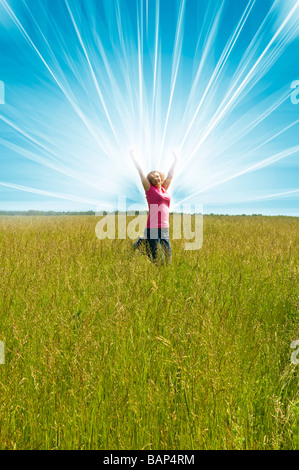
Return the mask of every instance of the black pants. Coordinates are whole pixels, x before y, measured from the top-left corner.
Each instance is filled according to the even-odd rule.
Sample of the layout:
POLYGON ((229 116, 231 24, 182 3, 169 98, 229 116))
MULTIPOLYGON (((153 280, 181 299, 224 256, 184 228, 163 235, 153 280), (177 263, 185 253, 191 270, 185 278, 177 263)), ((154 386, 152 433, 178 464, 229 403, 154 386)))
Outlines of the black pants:
POLYGON ((172 252, 169 237, 169 228, 147 228, 144 233, 144 237, 140 237, 134 244, 133 247, 140 248, 145 245, 146 252, 149 258, 154 262, 158 261, 160 254, 162 259, 162 263, 170 263, 172 260, 172 252))

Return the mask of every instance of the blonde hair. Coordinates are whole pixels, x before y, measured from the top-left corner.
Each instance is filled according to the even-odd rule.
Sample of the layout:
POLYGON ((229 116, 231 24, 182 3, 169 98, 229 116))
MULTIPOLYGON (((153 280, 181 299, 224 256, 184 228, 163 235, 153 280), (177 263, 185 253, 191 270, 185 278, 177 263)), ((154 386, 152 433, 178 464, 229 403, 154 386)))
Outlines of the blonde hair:
POLYGON ((162 185, 165 179, 165 175, 161 172, 156 170, 151 171, 147 176, 148 181, 149 179, 150 184, 154 185, 153 184, 153 178, 152 173, 159 173, 161 180, 161 185, 162 185))

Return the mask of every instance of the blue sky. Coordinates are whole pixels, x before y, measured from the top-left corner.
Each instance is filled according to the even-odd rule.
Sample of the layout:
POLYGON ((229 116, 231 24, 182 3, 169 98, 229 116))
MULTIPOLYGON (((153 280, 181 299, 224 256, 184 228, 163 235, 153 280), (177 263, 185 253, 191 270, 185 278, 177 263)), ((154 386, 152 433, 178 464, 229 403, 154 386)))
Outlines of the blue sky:
POLYGON ((0 4, 0 104, 0 210, 96 210, 117 208, 118 198, 126 196, 128 209, 133 204, 145 204, 144 192, 137 173, 129 157, 128 150, 133 145, 146 172, 155 169, 167 172, 172 162, 171 149, 175 149, 179 157, 177 171, 170 189, 173 210, 184 210, 184 205, 203 205, 204 213, 286 215, 299 216, 299 99, 299 27, 299 1, 293 0, 3 0, 0 4))

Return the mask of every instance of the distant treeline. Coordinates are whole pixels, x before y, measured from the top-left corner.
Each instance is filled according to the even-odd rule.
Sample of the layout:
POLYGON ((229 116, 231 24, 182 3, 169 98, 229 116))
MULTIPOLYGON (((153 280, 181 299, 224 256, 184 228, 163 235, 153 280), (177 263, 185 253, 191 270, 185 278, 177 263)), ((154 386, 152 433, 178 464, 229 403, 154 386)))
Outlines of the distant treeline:
MULTIPOLYGON (((67 215, 74 216, 74 215, 81 216, 86 216, 88 215, 93 216, 97 215, 95 211, 87 211, 83 212, 77 211, 40 211, 36 210, 20 211, 10 211, 0 210, 0 216, 69 216, 67 215)), ((226 216, 230 214, 217 214, 211 213, 209 214, 204 214, 205 216, 208 215, 226 216)), ((262 214, 250 214, 253 216, 262 216, 262 214)), ((139 211, 135 211, 135 215, 139 215, 139 211)), ((108 213, 105 211, 103 211, 103 215, 106 215, 108 213)), ((248 214, 241 214, 241 216, 248 216, 248 214)), ((119 211, 112 212, 117 215, 119 211)), ((125 212, 119 212, 124 213, 125 212)))
POLYGON ((80 212, 74 211, 61 212, 53 211, 40 211, 36 210, 20 211, 2 211, 4 210, 0 211, 0 217, 1 215, 10 216, 55 216, 76 215, 95 215, 95 212, 93 211, 80 212))

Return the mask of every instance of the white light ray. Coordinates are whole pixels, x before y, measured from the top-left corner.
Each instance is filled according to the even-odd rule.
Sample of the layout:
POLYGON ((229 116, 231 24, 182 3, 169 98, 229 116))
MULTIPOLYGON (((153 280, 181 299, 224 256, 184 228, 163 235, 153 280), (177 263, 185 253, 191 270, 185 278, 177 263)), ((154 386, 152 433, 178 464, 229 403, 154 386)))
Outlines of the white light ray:
MULTIPOLYGON (((3 4, 6 9, 8 13, 15 23, 22 34, 36 52, 51 75, 56 83, 75 111, 87 128, 98 144, 102 149, 102 143, 97 133, 93 128, 88 120, 78 105, 74 102, 65 88, 60 82, 39 51, 22 25, 12 10, 7 3, 6 0, 2 0, 3 4)), ((108 154, 109 158, 112 156, 108 154)))
POLYGON ((284 28, 298 7, 299 3, 297 3, 292 9, 274 35, 249 72, 230 99, 224 104, 225 99, 220 106, 218 111, 209 124, 203 135, 193 151, 184 164, 180 171, 182 171, 190 161, 196 154, 203 143, 218 123, 228 111, 244 89, 253 74, 273 43, 284 28))
MULTIPOLYGON (((93 68, 88 55, 86 48, 84 44, 73 15, 68 3, 68 0, 65 0, 65 2, 77 36, 83 51, 89 67, 92 77, 95 86, 106 116, 114 136, 116 140, 119 147, 122 148, 117 134, 113 125, 102 93, 93 68)), ((106 70, 110 70, 109 69, 107 60, 105 64, 106 66, 106 70)), ((101 51, 103 57, 103 48, 101 51)))
MULTIPOLYGON (((231 38, 225 48, 210 79, 208 84, 204 92, 200 102, 188 127, 184 137, 180 145, 179 152, 180 153, 197 117, 199 112, 206 97, 211 87, 215 87, 220 76, 220 74, 224 67, 244 26, 256 0, 250 0, 233 34, 231 38)), ((217 25, 220 19, 221 8, 217 18, 217 25)), ((193 155, 189 158, 191 159, 193 155)))
MULTIPOLYGON (((216 38, 219 27, 220 22, 225 3, 224 0, 217 11, 216 17, 212 17, 210 29, 209 33, 206 39, 204 48, 202 52, 200 61, 188 98, 185 111, 181 122, 185 122, 187 112, 193 100, 195 100, 195 96, 197 92, 197 87, 207 58, 213 44, 216 38)), ((195 113, 183 138, 179 148, 179 152, 181 152, 186 139, 192 127, 191 123, 195 121, 202 103, 200 102, 195 113)), ((195 58, 199 42, 200 36, 197 43, 195 54, 195 58)), ((216 70, 219 65, 220 59, 214 71, 216 75, 216 70)), ((208 87, 212 84, 212 77, 209 82, 208 87)), ((207 93, 207 90, 204 92, 207 93)))
POLYGON ((159 33, 159 2, 156 0, 156 9, 155 30, 155 38, 154 59, 154 65, 153 86, 152 107, 151 129, 152 125, 154 116, 154 112, 156 101, 156 91, 157 71, 158 53, 159 33))
MULTIPOLYGON (((117 48, 114 48, 117 56, 118 54, 120 66, 123 72, 123 76, 125 80, 128 94, 129 94, 129 98, 128 102, 130 106, 130 113, 131 119, 135 116, 133 95, 132 88, 132 83, 130 73, 130 68, 128 62, 126 48, 121 20, 121 13, 119 4, 119 0, 117 0, 116 7, 116 19, 118 31, 119 42, 121 46, 122 54, 123 52, 124 64, 120 57, 117 48)), ((128 125, 128 121, 126 124, 128 125)))
MULTIPOLYGON (((95 188, 100 193, 99 185, 94 183, 89 179, 84 178, 82 175, 73 170, 68 166, 63 165, 61 162, 55 159, 50 155, 51 152, 45 149, 48 154, 45 158, 40 153, 36 153, 30 150, 24 148, 0 137, 0 144, 22 156, 25 158, 43 165, 50 168, 55 171, 65 175, 72 179, 91 187, 95 188), (58 165, 53 163, 53 160, 57 162, 58 165)), ((106 190, 105 188, 105 192, 109 192, 109 188, 106 190)))
MULTIPOLYGON (((215 158, 219 155, 223 154, 230 148, 235 144, 246 137, 262 122, 268 117, 283 103, 290 97, 291 91, 288 90, 274 104, 267 109, 253 121, 240 129, 233 130, 228 133, 228 143, 225 147, 225 141, 217 142, 215 146, 210 149, 210 151, 205 154, 205 159, 211 157, 215 158)), ((243 159, 247 157, 247 156, 271 141, 275 138, 294 126, 299 122, 298 119, 292 123, 270 137, 266 140, 262 142, 259 146, 252 149, 249 152, 241 154, 243 159)), ((235 161, 238 161, 239 156, 237 154, 234 158, 235 161)), ((250 146, 252 143, 250 140, 250 146)))
POLYGON ((143 15, 142 2, 141 5, 141 21, 139 18, 139 13, 137 8, 137 29, 138 49, 138 66, 139 88, 139 116, 142 134, 143 136, 143 15))
POLYGON ((56 198, 63 199, 75 202, 78 202, 90 205, 90 204, 95 205, 99 202, 97 201, 91 200, 89 199, 81 198, 74 196, 60 193, 56 193, 25 186, 0 181, 0 186, 6 187, 36 194, 53 197, 56 198))
POLYGON ((185 0, 181 0, 179 17, 177 27, 175 38, 174 53, 173 65, 171 77, 171 86, 170 97, 167 112, 166 119, 163 132, 159 158, 158 161, 158 168, 160 165, 161 158, 164 148, 165 139, 170 111, 172 104, 174 91, 176 83, 179 66, 181 57, 182 39, 182 22, 184 14, 185 8, 185 0))
POLYGON ((225 178, 212 184, 207 186, 200 190, 195 192, 187 197, 183 199, 173 206, 175 207, 200 194, 210 189, 221 185, 245 174, 265 167, 273 163, 289 156, 295 154, 299 152, 299 145, 297 145, 265 159, 247 168, 225 178))
POLYGON ((249 202, 254 201, 258 201, 266 199, 270 199, 280 197, 278 198, 288 196, 299 193, 299 189, 294 189, 296 190, 291 190, 278 193, 271 194, 263 196, 256 197, 248 199, 246 200, 249 202))

